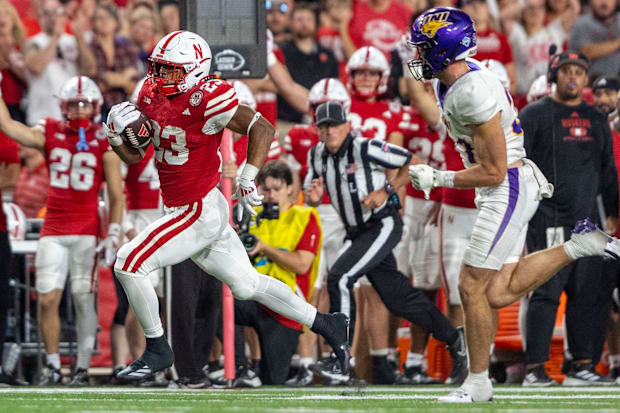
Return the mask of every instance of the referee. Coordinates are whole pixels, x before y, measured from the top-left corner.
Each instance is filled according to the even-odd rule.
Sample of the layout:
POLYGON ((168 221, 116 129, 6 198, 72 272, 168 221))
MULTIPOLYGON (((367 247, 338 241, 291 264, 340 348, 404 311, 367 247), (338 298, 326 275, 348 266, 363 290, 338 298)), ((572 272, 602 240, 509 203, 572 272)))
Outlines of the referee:
MULTIPOLYGON (((432 334, 436 339, 447 343, 453 362, 453 373, 458 371, 459 385, 467 374, 466 355, 464 339, 434 304, 429 301, 421 291, 411 286, 408 279, 398 271, 393 251, 401 238, 404 227, 398 212, 396 190, 408 182, 408 166, 413 155, 406 150, 379 140, 356 137, 352 132, 343 107, 337 102, 327 102, 320 105, 315 113, 320 143, 313 147, 308 154, 308 172, 306 176, 304 196, 306 203, 312 206, 318 206, 326 188, 331 201, 345 225, 347 236, 351 243, 328 272, 327 281, 330 300, 330 312, 343 312, 350 318, 351 326, 350 338, 352 338, 355 318, 355 302, 352 288, 357 279, 365 274, 388 309, 398 316, 406 319, 432 334), (387 182, 385 170, 398 170, 391 182, 387 182)), ((331 378, 338 372, 338 363, 327 363, 319 367, 320 373, 331 378)))

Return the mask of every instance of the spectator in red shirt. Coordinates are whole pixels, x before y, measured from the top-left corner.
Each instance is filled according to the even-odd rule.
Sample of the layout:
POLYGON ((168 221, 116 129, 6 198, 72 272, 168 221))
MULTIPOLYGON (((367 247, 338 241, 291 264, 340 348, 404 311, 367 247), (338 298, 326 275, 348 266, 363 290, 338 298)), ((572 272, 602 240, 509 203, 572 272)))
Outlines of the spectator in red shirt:
POLYGON ((25 115, 19 106, 24 91, 26 87, 25 80, 25 64, 21 50, 25 39, 25 31, 16 10, 11 3, 6 0, 0 0, 0 69, 2 76, 1 91, 10 113, 13 118, 22 122, 25 122, 25 115))
POLYGON ((353 0, 353 12, 348 25, 341 25, 341 36, 347 59, 358 49, 364 46, 374 46, 384 53, 389 62, 391 50, 395 48, 397 44, 410 27, 409 22, 412 12, 408 7, 394 0, 371 0, 365 1, 353 0))
POLYGON ((511 85, 511 92, 514 92, 514 87, 516 83, 515 69, 511 47, 505 34, 494 29, 489 7, 486 0, 461 0, 461 9, 468 14, 475 22, 477 39, 477 52, 475 56, 477 60, 493 59, 502 63, 506 70, 510 79, 511 85))
POLYGON ((24 164, 21 170, 15 191, 13 195, 13 200, 22 210, 27 218, 37 218, 41 210, 46 204, 49 185, 49 176, 44 157, 40 151, 36 149, 23 146, 19 150, 19 156, 24 164))

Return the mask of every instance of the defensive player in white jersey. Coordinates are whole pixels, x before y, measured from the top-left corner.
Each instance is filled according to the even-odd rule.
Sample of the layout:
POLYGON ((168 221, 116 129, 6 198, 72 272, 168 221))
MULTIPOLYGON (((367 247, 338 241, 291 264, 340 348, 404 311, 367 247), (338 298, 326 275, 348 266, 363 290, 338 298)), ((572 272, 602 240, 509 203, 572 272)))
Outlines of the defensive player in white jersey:
POLYGON ((459 288, 463 304, 470 364, 468 377, 460 388, 438 400, 446 402, 490 401, 494 392, 488 374, 489 352, 493 323, 491 308, 503 308, 542 284, 568 263, 585 256, 616 257, 620 252, 620 241, 607 235, 586 219, 577 223, 570 240, 561 245, 521 257, 528 223, 542 197, 551 197, 553 189, 536 165, 527 159, 523 144, 523 132, 509 93, 504 89, 496 76, 473 61, 465 60, 476 52, 476 35, 472 19, 461 10, 452 8, 435 8, 425 12, 416 19, 411 29, 411 42, 418 54, 409 64, 415 79, 434 79, 435 93, 446 125, 466 168, 461 171, 438 171, 427 165, 410 166, 410 178, 415 188, 426 191, 436 187, 476 188, 479 212, 464 259, 460 275, 459 288))
MULTIPOLYGON (((191 258, 203 270, 227 283, 235 297, 244 300, 255 300, 275 311, 305 325, 325 337, 332 346, 344 370, 348 370, 348 321, 344 314, 327 315, 319 313, 282 282, 260 274, 254 269, 240 240, 228 222, 227 202, 216 186, 220 179, 220 164, 219 149, 224 127, 249 136, 247 161, 237 181, 236 197, 246 209, 252 210, 251 205, 260 205, 262 197, 258 195, 254 179, 268 152, 274 133, 274 127, 247 106, 239 105, 234 88, 230 83, 208 76, 212 57, 209 45, 197 34, 186 31, 175 31, 164 36, 155 47, 149 60, 148 77, 138 97, 137 106, 149 117, 155 133, 152 140, 166 214, 154 222, 118 251, 114 270, 146 335, 146 349, 142 356, 116 376, 122 379, 136 380, 173 365, 173 353, 164 336, 155 291, 147 277, 150 272, 191 258)), ((140 117, 140 113, 132 103, 124 102, 111 108, 107 126, 108 139, 113 148, 126 163, 135 163, 141 159, 142 152, 124 142, 119 134, 129 125, 140 117)))

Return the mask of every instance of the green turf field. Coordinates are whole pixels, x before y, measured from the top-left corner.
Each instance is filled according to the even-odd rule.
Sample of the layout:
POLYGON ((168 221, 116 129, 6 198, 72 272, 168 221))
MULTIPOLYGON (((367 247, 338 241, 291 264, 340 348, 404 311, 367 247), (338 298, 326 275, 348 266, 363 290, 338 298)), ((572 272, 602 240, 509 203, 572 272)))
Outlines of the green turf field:
POLYGON ((559 413, 568 411, 575 412, 620 412, 620 388, 556 388, 532 390, 515 387, 496 386, 495 399, 491 403, 463 405, 440 404, 435 401, 436 396, 452 389, 443 387, 392 387, 372 386, 360 391, 350 388, 328 388, 318 387, 298 390, 289 388, 269 387, 252 390, 159 390, 124 387, 100 387, 84 389, 56 388, 0 388, 0 413, 29 412, 63 413, 78 412, 205 412, 268 413, 291 412, 296 413, 387 412, 412 412, 439 411, 450 412, 463 410, 481 412, 528 412, 545 411, 559 413))

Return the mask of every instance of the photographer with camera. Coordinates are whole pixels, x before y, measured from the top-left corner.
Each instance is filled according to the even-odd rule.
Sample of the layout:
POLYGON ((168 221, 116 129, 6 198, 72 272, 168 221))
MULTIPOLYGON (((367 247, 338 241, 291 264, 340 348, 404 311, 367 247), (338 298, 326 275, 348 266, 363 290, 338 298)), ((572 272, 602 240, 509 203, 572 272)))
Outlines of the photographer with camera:
MULTIPOLYGON (((272 161, 265 164, 256 177, 259 193, 264 196, 262 207, 257 208, 258 214, 255 225, 250 225, 248 233, 239 235, 257 271, 283 282, 304 299, 309 300, 318 271, 322 234, 319 216, 315 209, 292 204, 290 198, 293 188, 292 172, 284 161, 272 161)), ((259 366, 259 377, 264 384, 283 385, 288 375, 291 358, 296 351, 299 337, 302 331, 302 325, 274 312, 254 301, 235 301, 235 324, 253 327, 258 335, 262 356, 259 366)))

